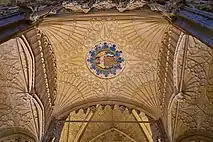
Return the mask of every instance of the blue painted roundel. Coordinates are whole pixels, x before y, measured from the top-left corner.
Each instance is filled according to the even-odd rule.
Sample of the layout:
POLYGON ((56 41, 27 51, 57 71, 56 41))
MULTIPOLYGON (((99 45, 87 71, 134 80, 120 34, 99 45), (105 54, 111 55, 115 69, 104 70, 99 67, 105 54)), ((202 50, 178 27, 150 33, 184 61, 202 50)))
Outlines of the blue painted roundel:
POLYGON ((91 50, 89 52, 87 56, 87 64, 90 70, 97 76, 103 78, 110 78, 114 77, 120 73, 124 68, 124 59, 122 51, 120 51, 116 45, 112 43, 103 42, 103 43, 98 44, 91 50))

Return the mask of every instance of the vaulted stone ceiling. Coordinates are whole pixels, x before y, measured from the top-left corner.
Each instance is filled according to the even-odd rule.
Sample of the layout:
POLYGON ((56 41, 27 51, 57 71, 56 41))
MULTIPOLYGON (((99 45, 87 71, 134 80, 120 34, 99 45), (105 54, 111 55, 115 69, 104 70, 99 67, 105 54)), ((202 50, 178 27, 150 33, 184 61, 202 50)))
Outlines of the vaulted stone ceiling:
POLYGON ((162 118, 165 128, 172 141, 186 133, 191 133, 197 131, 211 132, 210 127, 212 118, 210 109, 212 104, 201 99, 207 97, 195 97, 199 94, 212 97, 212 82, 211 72, 212 50, 197 39, 172 26, 159 14, 148 11, 144 11, 140 13, 136 12, 133 13, 129 12, 116 14, 108 12, 87 14, 87 16, 78 14, 55 18, 46 18, 39 28, 48 36, 55 52, 57 62, 58 86, 54 113, 55 117, 64 115, 68 113, 70 109, 89 102, 93 102, 104 103, 112 101, 117 103, 132 104, 141 107, 144 112, 154 118, 162 118), (123 71, 114 78, 106 79, 100 78, 90 72, 86 61, 88 53, 96 44, 104 41, 111 42, 117 45, 124 55, 125 63, 125 67, 123 71), (196 101, 202 104, 197 103, 191 104, 187 107, 188 103, 184 102, 177 105, 176 101, 191 99, 190 96, 194 96, 196 101), (193 122, 190 107, 203 114, 196 113, 197 117, 193 122), (207 116, 201 121, 201 116, 207 116), (205 85, 200 84, 203 79, 205 85), (209 104, 206 108, 204 104, 209 104), (183 112, 189 116, 182 114, 183 112))
MULTIPOLYGON (((0 141, 9 141, 7 135, 13 134, 25 134, 31 136, 31 140, 37 139, 41 136, 40 132, 41 128, 39 125, 39 120, 37 119, 38 115, 39 108, 36 102, 29 93, 30 93, 33 85, 32 74, 33 73, 32 68, 33 62, 30 58, 30 54, 28 51, 23 39, 19 38, 15 38, 8 41, 0 45, 0 61, 1 59, 0 66, 1 69, 0 74, 0 89, 1 87, 0 96, 0 141)), ((15 139, 15 135, 10 137, 14 137, 15 139)))
POLYGON ((68 111, 71 107, 88 102, 103 101, 115 101, 143 106, 144 110, 147 114, 157 114, 152 117, 156 118, 160 116, 160 98, 163 97, 158 94, 157 83, 157 65, 159 50, 161 46, 164 35, 169 29, 169 24, 160 14, 151 12, 143 13, 139 13, 127 13, 123 14, 107 13, 88 14, 87 16, 79 14, 52 18, 46 18, 39 26, 43 33, 47 35, 52 45, 56 56, 57 64, 58 86, 54 112, 55 114, 68 111), (96 44, 104 42, 104 41, 111 42, 117 45, 124 55, 125 65, 124 70, 119 75, 114 78, 108 79, 102 79, 91 73, 87 66, 87 62, 86 57, 89 52, 96 44))
MULTIPOLYGON (((211 136, 213 131, 212 127, 213 121, 212 111, 213 109, 212 101, 213 91, 213 75, 212 77, 213 69, 212 67, 213 63, 213 50, 195 38, 191 36, 186 35, 182 33, 179 39, 179 45, 177 49, 174 66, 177 68, 174 71, 174 85, 177 92, 176 100, 173 98, 170 103, 171 103, 171 113, 173 121, 171 125, 173 128, 173 136, 176 137, 183 135, 187 133, 194 132, 206 133, 207 137, 211 136)), ((195 137, 194 139, 200 139, 195 137)))
MULTIPOLYGON (((166 132, 171 141, 175 141, 186 142, 196 140, 212 141, 213 127, 212 104, 213 86, 213 53, 212 49, 193 37, 168 23, 159 13, 155 13, 147 10, 121 13, 117 13, 113 10, 96 13, 94 11, 89 14, 71 14, 45 18, 37 29, 33 28, 25 33, 2 44, 0 50, 0 65, 1 69, 0 74, 1 87, 0 102, 0 129, 1 133, 0 138, 4 141, 9 140, 5 133, 27 132, 21 137, 32 141, 41 139, 41 138, 53 118, 59 119, 67 116, 81 118, 89 118, 80 111, 77 115, 69 112, 80 108, 98 104, 119 104, 142 111, 155 119, 161 118, 166 132), (88 64, 90 64, 87 60, 91 50, 98 44, 103 42, 112 43, 121 51, 124 62, 122 70, 118 70, 117 74, 113 77, 109 78, 95 74, 88 64), (54 67, 56 62, 57 68, 54 67)), ((84 129, 86 133, 74 132, 72 138, 76 135, 82 135, 81 139, 88 141, 94 138, 94 141, 99 141, 103 138, 109 139, 108 134, 121 137, 127 141, 132 138, 136 141, 139 136, 135 133, 134 138, 130 136, 132 132, 124 131, 122 125, 114 126, 110 128, 103 124, 95 125, 91 123, 84 129), (103 128, 106 133, 101 133, 99 128, 103 128), (95 134, 90 137, 90 133, 95 134)), ((106 109, 98 111, 107 113, 101 118, 97 113, 93 114, 93 118, 97 117, 98 120, 109 120, 114 112, 124 119, 130 120, 135 120, 137 114, 133 114, 122 113, 106 109)), ((147 137, 147 132, 142 130, 139 125, 133 127, 142 135, 147 137)), ((62 138, 67 136, 65 131, 62 138)), ((66 131, 67 122, 63 130, 66 131)), ((11 140, 17 135, 12 135, 11 140)), ((133 125, 128 127, 132 129, 133 125)))
POLYGON ((49 50, 49 45, 45 40, 44 35, 40 34, 39 35, 39 31, 33 28, 23 34, 4 43, 0 45, 0 89, 1 87, 0 96, 0 141, 6 142, 9 141, 14 141, 18 140, 23 141, 40 141, 49 124, 51 120, 52 103, 54 99, 53 96, 53 92, 55 88, 54 81, 55 77, 54 72, 54 68, 52 60, 52 54, 49 50), (50 53, 47 60, 43 55, 44 51, 46 56, 50 53), (50 85, 48 87, 48 80, 50 81, 50 85), (48 66, 45 70, 45 63, 48 66))

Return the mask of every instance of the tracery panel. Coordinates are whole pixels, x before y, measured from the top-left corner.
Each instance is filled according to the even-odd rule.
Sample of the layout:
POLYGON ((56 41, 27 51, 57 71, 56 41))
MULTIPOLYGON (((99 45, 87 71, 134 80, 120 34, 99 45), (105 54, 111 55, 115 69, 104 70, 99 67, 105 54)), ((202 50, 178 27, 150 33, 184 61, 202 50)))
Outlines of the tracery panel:
POLYGON ((211 88, 212 90, 212 68, 213 50, 201 42, 197 39, 189 35, 183 34, 182 45, 178 47, 179 52, 176 56, 177 64, 174 70, 175 78, 174 77, 176 89, 177 91, 176 98, 172 107, 172 121, 173 135, 175 138, 186 132, 190 133, 196 131, 206 132, 213 133, 212 120, 212 108, 213 106, 210 99, 212 95, 211 88))
POLYGON ((23 41, 21 38, 14 38, 0 45, 0 69, 1 67, 0 76, 0 89, 1 87, 0 96, 0 130, 1 132, 7 129, 12 128, 17 129, 21 128, 27 131, 33 135, 37 140, 38 138, 37 127, 34 120, 35 115, 32 108, 34 106, 31 101, 32 99, 31 93, 32 89, 32 80, 33 68, 32 70, 33 63, 32 59, 29 54, 27 45, 23 41))

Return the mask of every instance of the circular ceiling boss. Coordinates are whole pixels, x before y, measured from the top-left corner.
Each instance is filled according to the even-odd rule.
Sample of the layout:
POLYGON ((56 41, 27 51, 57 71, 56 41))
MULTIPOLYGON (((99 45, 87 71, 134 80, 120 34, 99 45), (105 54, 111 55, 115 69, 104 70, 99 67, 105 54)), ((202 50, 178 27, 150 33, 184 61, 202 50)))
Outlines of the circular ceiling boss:
POLYGON ((97 76, 103 78, 111 78, 116 76, 120 73, 121 73, 124 68, 124 58, 122 53, 115 44, 106 42, 101 43, 96 45, 92 48, 87 55, 87 65, 91 72, 97 76))

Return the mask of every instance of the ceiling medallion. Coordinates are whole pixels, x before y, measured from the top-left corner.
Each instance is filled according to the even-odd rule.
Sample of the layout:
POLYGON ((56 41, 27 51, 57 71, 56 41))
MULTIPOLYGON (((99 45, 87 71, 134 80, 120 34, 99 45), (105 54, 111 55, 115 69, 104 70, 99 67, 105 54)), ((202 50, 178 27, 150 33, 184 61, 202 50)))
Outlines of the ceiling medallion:
POLYGON ((91 49, 87 55, 87 64, 89 69, 97 76, 103 78, 111 78, 116 76, 120 73, 121 73, 124 68, 124 60, 123 56, 122 51, 118 50, 118 48, 115 44, 111 43, 104 42, 99 44, 97 44, 92 50, 91 49))

